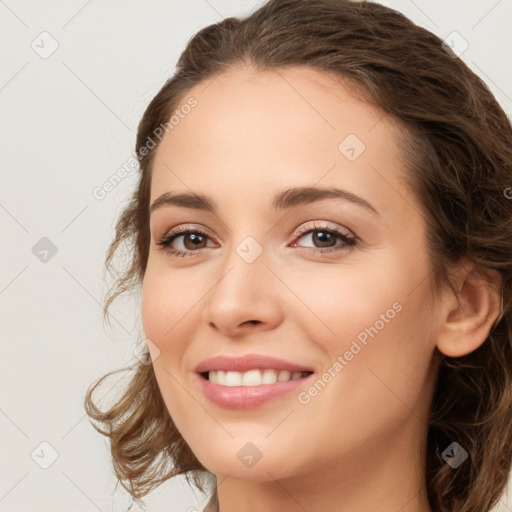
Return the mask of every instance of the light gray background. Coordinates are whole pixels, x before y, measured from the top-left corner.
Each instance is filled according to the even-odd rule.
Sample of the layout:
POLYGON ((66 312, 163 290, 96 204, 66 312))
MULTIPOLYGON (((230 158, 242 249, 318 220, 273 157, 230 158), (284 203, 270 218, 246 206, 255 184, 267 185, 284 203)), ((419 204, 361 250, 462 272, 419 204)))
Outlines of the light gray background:
MULTIPOLYGON (((137 124, 147 104, 174 69, 175 63, 189 38, 202 27, 226 17, 246 14, 261 1, 197 0, 181 1, 88 0, 42 2, 18 0, 0 0, 0 36, 1 174, 0 215, 3 245, 0 284, 1 328, 0 385, 0 511, 78 512, 126 510, 124 493, 111 497, 115 483, 107 442, 91 428, 81 405, 88 384, 103 373, 132 362, 135 342, 140 341, 139 314, 137 300, 126 300, 115 309, 116 322, 111 329, 103 329, 100 304, 106 288, 103 279, 103 259, 118 214, 135 183, 135 176, 129 176, 102 200, 97 200, 91 192, 107 180, 133 153, 137 124), (42 263, 31 250, 45 236, 57 247, 57 253, 42 263), (56 52, 44 59, 30 45, 42 52, 51 50, 52 38, 59 44, 56 52), (51 462, 52 450, 40 442, 48 442, 59 455, 46 470, 38 465, 51 462), (52 36, 39 36, 45 30, 52 36)), ((456 30, 470 45, 461 56, 487 83, 508 114, 512 106, 512 0, 397 0, 383 1, 444 38, 456 30)), ((148 511, 200 511, 203 496, 178 478, 146 498, 148 511)), ((504 496, 498 510, 512 512, 512 499, 504 496)))

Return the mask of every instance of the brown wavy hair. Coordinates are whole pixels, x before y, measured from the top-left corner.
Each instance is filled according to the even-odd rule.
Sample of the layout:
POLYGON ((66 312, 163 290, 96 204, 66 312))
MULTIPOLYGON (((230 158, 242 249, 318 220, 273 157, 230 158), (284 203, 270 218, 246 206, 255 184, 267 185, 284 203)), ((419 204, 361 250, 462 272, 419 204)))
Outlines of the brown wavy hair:
MULTIPOLYGON (((111 303, 122 293, 135 289, 142 283, 149 251, 149 205, 152 162, 158 143, 145 156, 141 150, 159 127, 166 124, 192 87, 246 62, 258 70, 303 66, 327 73, 358 86, 366 101, 378 106, 399 122, 405 132, 401 147, 408 170, 406 179, 422 210, 427 226, 429 262, 436 291, 442 283, 451 285, 448 266, 466 259, 482 268, 496 269, 501 275, 501 310, 484 343, 476 351, 462 357, 453 358, 442 355, 428 424, 426 480, 429 501, 433 512, 488 512, 498 501, 505 488, 512 463, 512 305, 512 127, 509 119, 485 84, 431 32, 420 27, 400 13, 376 3, 341 0, 270 0, 245 18, 229 18, 201 29, 188 43, 180 57, 176 69, 150 103, 139 124, 136 145, 140 168, 139 184, 117 221, 115 235, 106 255, 106 269, 113 274, 117 255, 126 249, 125 258, 105 299, 104 314, 108 320, 111 303), (440 455, 454 439, 471 455, 457 470, 453 470, 440 455)), ((131 371, 129 384, 115 404, 103 413, 93 401, 93 392, 112 372, 92 383, 85 396, 85 408, 96 429, 109 438, 116 477, 135 499, 139 499, 166 480, 181 473, 205 493, 204 486, 211 485, 211 498, 205 510, 217 511, 216 477, 204 468, 179 433, 166 409, 151 365, 138 362, 124 371, 131 371)))

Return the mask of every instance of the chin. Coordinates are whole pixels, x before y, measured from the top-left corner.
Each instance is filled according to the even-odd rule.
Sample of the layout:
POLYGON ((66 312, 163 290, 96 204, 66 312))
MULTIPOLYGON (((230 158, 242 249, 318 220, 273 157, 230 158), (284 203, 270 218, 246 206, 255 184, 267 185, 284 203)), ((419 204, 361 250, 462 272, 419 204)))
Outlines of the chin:
POLYGON ((251 460, 242 454, 238 457, 236 453, 232 455, 226 454, 221 455, 217 452, 208 454, 204 457, 196 456, 203 466, 209 471, 219 476, 228 476, 231 478, 262 482, 291 476, 283 473, 284 468, 283 463, 283 456, 265 457, 264 453, 258 460, 251 460))

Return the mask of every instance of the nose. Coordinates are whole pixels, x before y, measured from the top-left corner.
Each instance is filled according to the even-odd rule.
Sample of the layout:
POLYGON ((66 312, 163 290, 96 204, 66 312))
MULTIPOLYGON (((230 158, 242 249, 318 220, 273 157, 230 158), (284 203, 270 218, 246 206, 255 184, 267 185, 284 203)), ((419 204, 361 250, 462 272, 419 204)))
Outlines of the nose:
POLYGON ((242 336, 249 333, 273 329, 281 323, 283 318, 283 306, 282 285, 271 270, 267 266, 268 261, 263 254, 251 263, 246 262, 234 252, 220 272, 211 291, 205 299, 202 315, 202 320, 212 328, 229 337, 242 336))

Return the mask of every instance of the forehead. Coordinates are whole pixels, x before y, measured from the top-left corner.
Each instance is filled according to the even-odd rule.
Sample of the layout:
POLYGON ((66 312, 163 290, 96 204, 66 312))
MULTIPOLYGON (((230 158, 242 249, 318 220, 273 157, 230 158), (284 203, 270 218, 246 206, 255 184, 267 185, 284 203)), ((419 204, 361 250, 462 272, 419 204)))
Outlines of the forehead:
POLYGON ((379 124, 384 123, 375 135, 383 130, 392 130, 393 121, 376 106, 361 100, 361 88, 348 81, 342 81, 331 74, 304 67, 296 67, 260 71, 248 66, 240 66, 200 83, 188 91, 180 101, 177 110, 192 97, 196 98, 197 106, 181 119, 169 138, 180 144, 187 143, 192 136, 196 144, 210 142, 213 147, 222 142, 223 146, 243 141, 247 149, 264 144, 274 146, 281 142, 293 143, 294 150, 301 148, 315 150, 322 141, 325 148, 337 149, 337 141, 343 139, 350 131, 366 142, 370 142, 371 132, 379 124), (302 143, 305 137, 312 142, 305 147, 302 143))
POLYGON ((397 143, 400 133, 398 125, 380 109, 364 101, 350 82, 343 84, 330 74, 302 67, 260 71, 242 65, 197 85, 182 98, 180 105, 193 98, 198 102, 163 139, 158 148, 154 162, 151 199, 169 190, 192 190, 220 194, 219 185, 229 183, 230 191, 237 190, 242 197, 249 190, 266 190, 270 187, 282 189, 288 186, 310 186, 316 183, 326 186, 344 186, 355 193, 373 197, 375 203, 383 203, 393 195, 408 194, 399 178, 404 167, 397 143))

